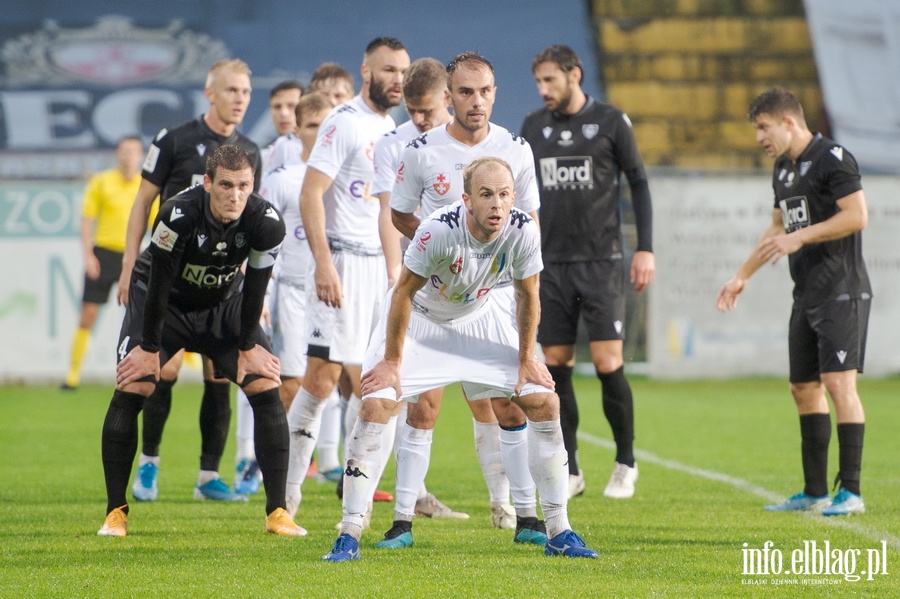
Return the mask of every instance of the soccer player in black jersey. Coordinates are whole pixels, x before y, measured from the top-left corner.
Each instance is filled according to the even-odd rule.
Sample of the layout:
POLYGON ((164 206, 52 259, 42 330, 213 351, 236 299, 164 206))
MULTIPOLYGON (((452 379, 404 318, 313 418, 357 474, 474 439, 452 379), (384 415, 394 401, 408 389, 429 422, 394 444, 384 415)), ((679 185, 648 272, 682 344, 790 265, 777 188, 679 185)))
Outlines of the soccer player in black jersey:
MULTIPOLYGON (((143 167, 141 183, 129 218, 122 272, 119 281, 119 303, 128 303, 131 274, 147 224, 149 209, 154 198, 158 195, 163 203, 180 192, 203 181, 206 158, 223 143, 240 145, 249 156, 254 174, 254 191, 258 189, 262 177, 259 150, 255 144, 236 130, 243 118, 250 100, 251 91, 249 67, 241 60, 230 59, 216 62, 209 71, 204 92, 210 104, 207 114, 173 128, 160 131, 149 147, 143 167)), ((232 493, 218 475, 219 463, 224 452, 231 416, 228 380, 216 377, 209 361, 204 359, 204 391, 200 409, 201 447, 200 472, 194 494, 197 499, 246 500, 245 496, 232 493)), ((138 471, 133 487, 135 499, 154 501, 158 496, 157 477, 159 462, 159 447, 171 404, 172 387, 177 379, 183 353, 164 366, 156 390, 146 403, 144 414, 143 442, 138 471)))
POLYGON ((857 374, 863 370, 867 328, 872 292, 862 253, 862 230, 867 226, 867 209, 856 160, 847 150, 835 142, 809 130, 799 101, 788 91, 777 87, 762 94, 751 103, 748 117, 756 129, 756 141, 762 145, 767 155, 776 158, 773 177, 774 201, 771 223, 763 232, 753 251, 717 296, 719 310, 733 310, 750 277, 766 263, 773 263, 787 255, 794 285, 792 309, 789 326, 789 363, 791 390, 800 418, 802 464, 805 482, 804 489, 782 503, 765 507, 770 511, 819 511, 828 516, 862 513, 865 508, 859 488, 865 417, 856 386, 857 374), (832 500, 828 490, 827 459, 832 428, 826 391, 835 406, 839 447, 839 469, 835 484, 841 487, 832 500))
POLYGON ((245 390, 254 412, 256 455, 266 482, 266 530, 283 536, 300 536, 307 533, 295 524, 284 508, 289 443, 286 416, 279 395, 279 361, 274 355, 259 324, 267 283, 285 235, 285 225, 278 211, 253 191, 254 164, 242 147, 226 144, 214 151, 208 160, 203 186, 195 186, 162 205, 154 227, 150 245, 139 257, 132 272, 131 296, 122 326, 118 348, 117 384, 107 413, 102 432, 102 454, 108 499, 106 519, 99 536, 126 536, 128 507, 125 493, 137 444, 137 417, 158 379, 162 365, 184 348, 208 355, 217 369, 245 390), (246 260, 246 275, 240 270, 246 260))
POLYGON ((616 446, 615 468, 603 495, 615 498, 631 498, 638 472, 633 453, 634 423, 632 391, 623 371, 625 292, 620 204, 620 181, 622 172, 628 178, 637 229, 637 247, 630 266, 630 282, 639 293, 654 279, 655 262, 652 250, 652 208, 648 182, 629 119, 622 111, 587 96, 581 88, 583 69, 578 55, 566 45, 553 45, 539 53, 532 62, 532 71, 546 108, 527 115, 521 133, 532 146, 541 197, 542 249, 545 263, 540 290, 542 308, 538 336, 561 403, 561 423, 569 461, 570 495, 580 495, 585 487, 583 472, 578 468, 576 435, 579 419, 572 379, 577 325, 580 313, 586 323, 592 360, 601 383, 603 409, 611 427, 616 446))

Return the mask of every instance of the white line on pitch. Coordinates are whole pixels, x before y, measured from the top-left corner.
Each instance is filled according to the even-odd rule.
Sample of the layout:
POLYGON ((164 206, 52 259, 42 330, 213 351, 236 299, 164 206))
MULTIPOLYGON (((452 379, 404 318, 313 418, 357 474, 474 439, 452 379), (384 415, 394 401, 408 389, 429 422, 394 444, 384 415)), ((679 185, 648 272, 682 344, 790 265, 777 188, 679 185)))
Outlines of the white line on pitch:
MULTIPOLYGON (((634 455, 637 460, 644 463, 651 463, 672 470, 678 471, 709 480, 726 484, 738 489, 760 497, 771 502, 779 502, 786 498, 781 495, 749 482, 723 473, 704 469, 681 463, 675 460, 666 459, 644 450, 634 449, 634 455)), ((900 550, 900 538, 885 532, 855 523, 840 517, 826 517, 809 512, 802 512, 805 516, 826 524, 847 529, 877 541, 883 540, 894 549, 900 550)), ((615 442, 579 431, 577 437, 594 445, 608 449, 615 450, 615 442)))

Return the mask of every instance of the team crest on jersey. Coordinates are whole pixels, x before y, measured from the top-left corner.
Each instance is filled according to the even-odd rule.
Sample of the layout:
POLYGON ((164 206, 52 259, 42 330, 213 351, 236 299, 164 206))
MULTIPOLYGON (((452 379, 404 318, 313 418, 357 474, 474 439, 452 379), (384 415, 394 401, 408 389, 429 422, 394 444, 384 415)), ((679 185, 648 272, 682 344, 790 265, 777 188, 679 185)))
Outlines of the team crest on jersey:
POLYGON ((449 176, 444 173, 439 173, 436 179, 432 186, 436 193, 442 196, 449 192, 450 188, 449 176))
POLYGON ((197 149, 199 155, 202 156, 204 155, 207 147, 204 143, 200 143, 196 145, 196 149, 197 149))
POLYGON ((589 140, 593 139, 599 131, 599 124, 583 124, 582 127, 582 132, 585 138, 589 140))
POLYGON ((449 267, 450 272, 454 275, 458 275, 462 272, 463 266, 463 261, 462 257, 458 257, 449 267))
POLYGON ((557 143, 562 146, 569 146, 573 144, 571 131, 565 130, 560 135, 560 139, 557 143))
POLYGON ((507 259, 506 253, 502 253, 493 257, 491 268, 491 274, 497 274, 502 273, 506 267, 507 259))
POLYGON ((553 131, 552 127, 548 126, 545 126, 542 130, 543 135, 545 139, 549 139, 553 131))
POLYGON ((801 164, 799 169, 800 175, 801 177, 805 176, 809 170, 811 166, 811 161, 806 161, 802 163, 801 164))
POLYGON ((241 232, 240 232, 236 234, 235 239, 235 243, 236 247, 240 248, 243 247, 246 242, 246 237, 245 233, 241 232))
POLYGON ((373 140, 371 141, 370 141, 368 146, 365 151, 366 156, 370 161, 374 161, 374 153, 375 141, 373 140))

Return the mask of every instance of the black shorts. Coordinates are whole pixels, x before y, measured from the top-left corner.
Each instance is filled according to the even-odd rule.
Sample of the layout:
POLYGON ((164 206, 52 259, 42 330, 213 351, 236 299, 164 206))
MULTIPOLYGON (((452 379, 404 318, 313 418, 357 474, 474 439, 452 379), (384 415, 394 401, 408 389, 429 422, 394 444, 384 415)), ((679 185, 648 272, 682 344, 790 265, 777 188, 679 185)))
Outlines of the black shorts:
POLYGON ((596 261, 547 263, 540 277, 541 320, 539 324, 537 339, 541 345, 573 345, 576 341, 579 315, 583 316, 590 341, 624 340, 625 299, 623 262, 620 258, 596 261))
POLYGON ((100 276, 96 279, 90 279, 85 273, 82 302, 87 303, 105 304, 108 300, 110 291, 113 285, 117 284, 122 270, 122 253, 94 246, 93 251, 100 264, 100 276))
POLYGON ((789 330, 790 383, 798 383, 818 381, 821 373, 855 370, 863 372, 868 319, 871 299, 841 299, 809 307, 794 305, 791 315, 789 330))
MULTIPOLYGON (((202 354, 212 360, 217 375, 236 383, 237 372, 238 346, 240 327, 241 295, 237 295, 211 308, 189 311, 181 310, 170 303, 167 309, 160 350, 160 367, 181 349, 202 354)), ((117 363, 124 359, 130 350, 142 343, 143 311, 147 293, 146 283, 132 279, 129 294, 129 299, 117 346, 117 363)), ((261 326, 257 325, 253 341, 271 352, 271 346, 261 326)))

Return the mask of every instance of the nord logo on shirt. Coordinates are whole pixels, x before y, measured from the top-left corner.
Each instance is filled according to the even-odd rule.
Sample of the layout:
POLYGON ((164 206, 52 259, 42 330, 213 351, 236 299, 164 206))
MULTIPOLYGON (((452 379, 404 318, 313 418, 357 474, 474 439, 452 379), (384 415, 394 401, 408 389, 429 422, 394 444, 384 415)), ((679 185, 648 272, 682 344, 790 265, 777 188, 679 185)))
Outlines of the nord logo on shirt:
POLYGON ((541 158, 540 163, 541 177, 543 188, 548 189, 593 189, 592 170, 592 156, 574 156, 572 157, 559 157, 541 158))
POLYGON ((789 233, 810 225, 810 215, 808 205, 805 196, 797 196, 780 200, 779 204, 782 214, 783 224, 785 231, 789 233))
POLYGON ((239 270, 239 266, 222 266, 224 267, 186 264, 182 274, 182 278, 200 287, 209 287, 216 288, 225 286, 231 283, 235 278, 239 270))

